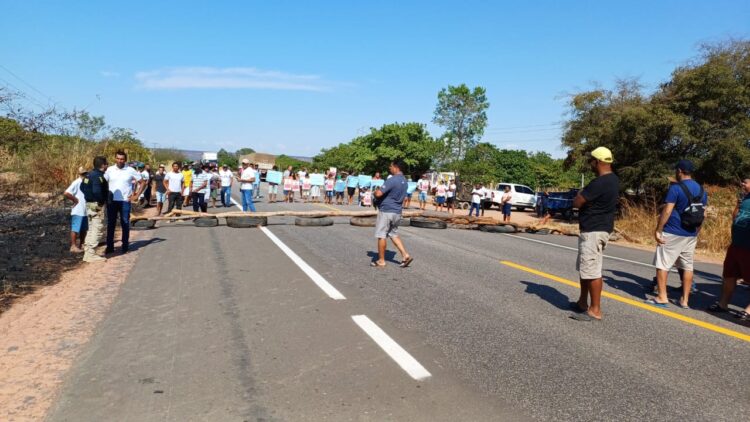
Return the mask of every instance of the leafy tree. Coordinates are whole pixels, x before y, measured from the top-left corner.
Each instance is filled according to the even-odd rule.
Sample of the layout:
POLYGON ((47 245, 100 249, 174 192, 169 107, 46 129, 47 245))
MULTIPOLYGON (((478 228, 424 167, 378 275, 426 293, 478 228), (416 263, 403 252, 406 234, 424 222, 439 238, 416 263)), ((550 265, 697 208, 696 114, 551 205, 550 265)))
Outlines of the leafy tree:
POLYGON ((251 154, 256 152, 254 149, 247 147, 243 148, 241 148, 236 151, 235 154, 236 157, 241 157, 239 156, 251 154))
POLYGON ((623 187, 657 198, 667 186, 666 177, 673 172, 672 167, 677 160, 685 158, 693 161, 698 167, 696 178, 701 182, 724 185, 734 183, 740 175, 750 173, 750 41, 731 41, 727 43, 704 47, 698 59, 675 70, 670 79, 651 95, 647 95, 635 80, 618 81, 614 90, 598 89, 573 95, 568 106, 570 115, 562 141, 568 152, 567 163, 571 168, 585 169, 586 154, 598 146, 606 146, 613 151, 615 158, 615 169, 623 181, 623 187))
POLYGON ((300 169, 304 167, 309 169, 311 168, 311 164, 307 162, 299 160, 288 156, 283 154, 276 157, 275 164, 278 168, 282 170, 282 171, 291 165, 295 169, 300 169))
POLYGON ((497 160, 499 151, 494 144, 486 143, 480 143, 470 148, 466 151, 464 160, 457 163, 456 166, 460 173, 460 177, 463 182, 468 182, 472 184, 479 183, 486 185, 490 184, 498 180, 497 169, 498 171, 497 160))
POLYGON ((320 154, 314 158, 313 164, 317 167, 325 168, 332 166, 345 170, 349 170, 371 174, 377 171, 386 172, 391 161, 397 159, 403 160, 406 165, 404 173, 408 175, 418 175, 430 169, 433 163, 433 159, 441 145, 431 137, 423 124, 417 123, 393 123, 384 125, 380 128, 372 128, 369 134, 358 137, 347 144, 341 144, 332 148, 322 150, 320 154))
POLYGON ((487 122, 486 110, 490 107, 486 95, 486 90, 482 87, 469 88, 464 84, 457 86, 449 86, 438 93, 438 103, 435 109, 433 123, 446 128, 446 135, 443 139, 447 149, 451 152, 455 160, 462 160, 467 150, 476 145, 483 135, 487 122))
POLYGON ((218 151, 217 155, 217 159, 220 166, 225 165, 230 166, 228 167, 235 170, 238 166, 238 159, 239 155, 235 153, 235 154, 228 152, 223 148, 218 151))

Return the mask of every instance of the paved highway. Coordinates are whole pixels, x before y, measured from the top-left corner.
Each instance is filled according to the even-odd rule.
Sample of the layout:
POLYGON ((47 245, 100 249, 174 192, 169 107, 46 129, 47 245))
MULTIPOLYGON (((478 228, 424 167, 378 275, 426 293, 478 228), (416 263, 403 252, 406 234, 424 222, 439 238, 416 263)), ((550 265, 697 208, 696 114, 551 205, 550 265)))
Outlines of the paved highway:
MULTIPOLYGON (((584 323, 569 319, 568 302, 577 298, 574 237, 507 235, 461 230, 400 229, 408 250, 416 259, 410 268, 400 269, 395 255, 386 269, 369 268, 376 246, 372 228, 353 227, 343 217, 330 227, 295 227, 292 218, 276 218, 266 229, 197 228, 188 223, 161 224, 125 283, 110 312, 74 366, 48 419, 55 421, 104 420, 132 421, 237 420, 407 420, 411 421, 528 420, 596 421, 607 420, 750 420, 750 394, 744 369, 750 359, 750 327, 701 311, 718 295, 720 265, 697 264, 699 294, 691 300, 692 310, 644 306, 645 288, 652 276, 651 253, 611 245, 605 265, 604 321, 584 323)), ((321 210, 326 205, 257 203, 259 210, 321 210)), ((743 287, 737 299, 748 300, 743 287)), ((680 283, 672 274, 670 285, 680 283)))

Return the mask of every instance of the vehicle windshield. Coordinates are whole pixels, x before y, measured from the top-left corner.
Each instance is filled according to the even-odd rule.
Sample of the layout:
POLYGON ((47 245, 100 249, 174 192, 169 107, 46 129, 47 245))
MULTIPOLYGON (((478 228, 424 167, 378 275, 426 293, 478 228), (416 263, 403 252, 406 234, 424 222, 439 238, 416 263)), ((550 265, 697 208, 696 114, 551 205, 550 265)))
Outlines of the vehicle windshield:
POLYGON ((529 194, 533 195, 534 193, 531 189, 525 186, 516 186, 515 189, 517 193, 529 194))

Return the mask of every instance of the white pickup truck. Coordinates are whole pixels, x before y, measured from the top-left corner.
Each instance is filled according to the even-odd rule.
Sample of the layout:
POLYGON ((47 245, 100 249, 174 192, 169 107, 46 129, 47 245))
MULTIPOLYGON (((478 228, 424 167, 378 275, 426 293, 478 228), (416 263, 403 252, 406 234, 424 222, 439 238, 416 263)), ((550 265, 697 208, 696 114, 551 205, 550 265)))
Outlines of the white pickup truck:
POLYGON ((491 198, 492 204, 501 207, 502 197, 506 187, 510 187, 511 199, 511 205, 521 212, 527 208, 534 208, 536 204, 536 193, 530 188, 528 186, 510 183, 498 183, 496 190, 491 191, 491 198))

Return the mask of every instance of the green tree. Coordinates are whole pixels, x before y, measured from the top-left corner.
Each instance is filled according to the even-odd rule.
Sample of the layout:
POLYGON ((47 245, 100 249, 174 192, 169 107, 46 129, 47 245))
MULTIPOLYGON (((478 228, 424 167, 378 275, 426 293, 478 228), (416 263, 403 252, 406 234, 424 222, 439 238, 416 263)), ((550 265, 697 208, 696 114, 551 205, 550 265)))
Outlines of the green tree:
POLYGON ((283 154, 276 157, 275 164, 277 168, 282 170, 282 171, 291 165, 295 169, 307 168, 309 169, 311 168, 311 164, 307 162, 299 160, 288 156, 283 154))
POLYGON ((460 180, 463 182, 468 182, 472 184, 479 183, 486 185, 498 181, 498 172, 497 159, 500 152, 496 146, 492 144, 484 142, 485 143, 479 143, 466 151, 464 160, 456 163, 456 167, 460 174, 460 180))
POLYGON ((483 135, 487 122, 486 111, 489 107, 485 87, 476 87, 472 90, 464 84, 457 86, 449 86, 438 93, 438 102, 434 112, 433 122, 446 129, 446 135, 442 140, 457 162, 462 160, 467 150, 476 145, 483 135))
POLYGON ((188 159, 182 152, 176 149, 172 148, 161 148, 153 150, 153 159, 154 163, 159 164, 163 164, 168 165, 173 162, 184 162, 188 159))
POLYGON ((241 148, 236 151, 235 154, 236 157, 241 157, 239 156, 251 154, 256 152, 254 149, 247 147, 243 148, 241 148))
POLYGON ((317 167, 324 168, 332 166, 346 171, 350 170, 372 174, 377 171, 386 172, 391 161, 398 159, 403 160, 406 165, 404 173, 408 175, 417 175, 429 170, 433 163, 433 159, 441 145, 431 137, 423 124, 417 123, 393 123, 384 125, 380 128, 372 128, 369 134, 358 137, 347 144, 341 144, 332 148, 322 150, 320 154, 314 158, 313 164, 317 167))
POLYGON ((222 148, 217 152, 217 158, 219 165, 226 165, 230 167, 228 168, 235 169, 238 167, 238 159, 239 155, 232 153, 227 152, 226 150, 222 148))

